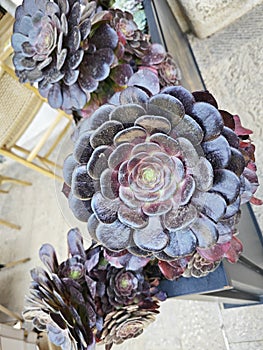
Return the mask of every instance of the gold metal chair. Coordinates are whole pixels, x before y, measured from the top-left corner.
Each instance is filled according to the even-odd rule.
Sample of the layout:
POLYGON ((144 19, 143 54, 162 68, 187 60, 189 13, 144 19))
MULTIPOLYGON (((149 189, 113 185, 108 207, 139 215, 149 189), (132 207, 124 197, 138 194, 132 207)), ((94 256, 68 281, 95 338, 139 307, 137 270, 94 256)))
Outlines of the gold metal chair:
POLYGON ((62 180, 62 178, 54 173, 59 166, 51 158, 52 153, 61 141, 72 123, 72 116, 62 111, 58 111, 56 116, 35 146, 29 149, 19 146, 17 142, 27 129, 46 100, 40 96, 37 89, 29 84, 20 84, 16 75, 11 61, 12 49, 10 41, 12 30, 14 20, 10 14, 6 14, 0 22, 0 107, 0 154, 13 159, 30 168, 50 177, 62 180), (52 133, 63 120, 65 124, 52 143, 48 142, 52 133), (40 152, 47 143, 49 147, 42 156, 40 152))

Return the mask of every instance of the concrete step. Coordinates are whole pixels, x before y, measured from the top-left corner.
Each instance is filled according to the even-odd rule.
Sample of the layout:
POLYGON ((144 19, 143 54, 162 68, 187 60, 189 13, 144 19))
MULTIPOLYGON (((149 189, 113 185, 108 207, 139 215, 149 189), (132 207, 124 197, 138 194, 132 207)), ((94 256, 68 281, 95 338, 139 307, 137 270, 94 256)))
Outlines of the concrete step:
POLYGON ((209 36, 227 26, 245 14, 257 5, 263 3, 263 0, 167 0, 176 17, 183 31, 191 30, 198 38, 204 38, 209 36))

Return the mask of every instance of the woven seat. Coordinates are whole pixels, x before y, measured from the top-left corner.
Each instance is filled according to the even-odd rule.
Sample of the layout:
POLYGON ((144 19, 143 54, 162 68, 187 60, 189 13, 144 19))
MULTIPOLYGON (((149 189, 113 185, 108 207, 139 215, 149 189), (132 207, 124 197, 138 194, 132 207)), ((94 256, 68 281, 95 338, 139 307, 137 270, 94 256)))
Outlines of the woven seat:
POLYGON ((12 147, 21 136, 30 124, 44 102, 33 92, 25 87, 12 77, 8 73, 4 71, 0 77, 0 103, 1 107, 0 112, 0 147, 4 147, 8 148, 12 147))
MULTIPOLYGON (((31 123, 35 118, 41 107, 47 101, 40 96, 37 89, 29 84, 20 84, 14 70, 11 57, 13 52, 10 42, 14 20, 10 14, 6 14, 0 22, 0 119, 0 154, 13 159, 32 169, 42 173, 47 176, 61 180, 63 179, 55 172, 62 166, 57 164, 51 158, 53 152, 63 138, 72 123, 72 116, 60 110, 53 118, 41 137, 35 145, 31 144, 29 149, 24 148, 17 144, 18 140, 26 131, 31 123), (60 130, 56 135, 56 139, 51 141, 51 134, 53 135, 59 124, 63 125, 60 130), (39 154, 47 144, 49 147, 44 154, 39 154)), ((35 135, 31 135, 33 140, 35 135)))

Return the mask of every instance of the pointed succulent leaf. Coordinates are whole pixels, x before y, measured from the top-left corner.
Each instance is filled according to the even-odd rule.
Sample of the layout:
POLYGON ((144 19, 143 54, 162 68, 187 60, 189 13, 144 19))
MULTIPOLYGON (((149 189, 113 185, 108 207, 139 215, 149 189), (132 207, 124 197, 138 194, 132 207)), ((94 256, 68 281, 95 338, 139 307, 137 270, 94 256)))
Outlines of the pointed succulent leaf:
POLYGON ((51 273, 56 273, 58 269, 58 263, 56 253, 54 247, 49 244, 43 244, 39 251, 39 255, 41 260, 45 265, 51 273))
POLYGON ((69 252, 71 255, 72 256, 78 255, 84 258, 86 257, 85 250, 83 246, 83 239, 80 232, 77 228, 76 228, 69 230, 67 240, 68 238, 68 244, 69 252))
POLYGON ((90 34, 91 26, 91 22, 89 18, 85 19, 85 20, 81 22, 79 27, 81 36, 81 40, 85 40, 88 36, 90 34))

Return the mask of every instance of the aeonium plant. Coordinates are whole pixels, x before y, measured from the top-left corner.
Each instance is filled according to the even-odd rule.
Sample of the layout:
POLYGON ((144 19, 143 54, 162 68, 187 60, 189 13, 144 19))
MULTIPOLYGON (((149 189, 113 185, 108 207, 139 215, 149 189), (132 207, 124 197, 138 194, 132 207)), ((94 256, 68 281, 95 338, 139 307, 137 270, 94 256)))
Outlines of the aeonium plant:
POLYGON ((45 244, 40 248, 39 255, 46 268, 36 268, 31 271, 32 281, 25 311, 23 313, 25 320, 33 322, 34 327, 41 331, 46 331, 50 342, 58 346, 63 350, 93 350, 96 343, 104 344, 106 350, 110 349, 113 344, 119 344, 130 338, 136 337, 142 333, 145 327, 154 321, 159 307, 159 301, 165 300, 165 294, 158 290, 158 278, 148 277, 145 268, 145 262, 137 266, 136 270, 122 267, 114 267, 106 260, 103 247, 98 245, 92 245, 88 249, 84 248, 82 237, 78 229, 73 229, 68 232, 68 240, 69 256, 64 262, 59 263, 54 249, 50 244, 45 244))
POLYGON ((16 10, 12 45, 14 49, 13 61, 16 73, 22 83, 29 82, 36 85, 41 95, 46 98, 51 107, 60 108, 70 114, 74 113, 78 117, 86 117, 96 108, 107 101, 115 92, 123 89, 131 76, 141 66, 151 67, 160 78, 161 84, 176 84, 180 78, 180 73, 175 62, 161 44, 151 44, 149 35, 143 33, 134 21, 131 13, 117 9, 108 9, 102 10, 96 1, 86 0, 71 1, 67 0, 23 0, 22 5, 18 6, 16 10))
POLYGON ((70 208, 78 219, 87 223, 88 232, 94 241, 100 242, 110 253, 109 257, 116 263, 127 254, 136 256, 140 259, 149 259, 157 262, 165 278, 174 279, 182 275, 200 277, 214 270, 225 257, 231 262, 236 262, 242 250, 242 244, 237 237, 241 205, 249 201, 258 204, 262 202, 253 197, 258 185, 254 157, 254 148, 248 135, 250 131, 242 127, 237 116, 233 116, 227 112, 219 109, 215 100, 211 94, 205 91, 191 93, 181 86, 168 87, 153 95, 135 86, 130 86, 117 95, 113 104, 107 104, 101 107, 88 119, 82 122, 79 127, 73 153, 66 158, 64 165, 64 191, 67 195, 70 208))

